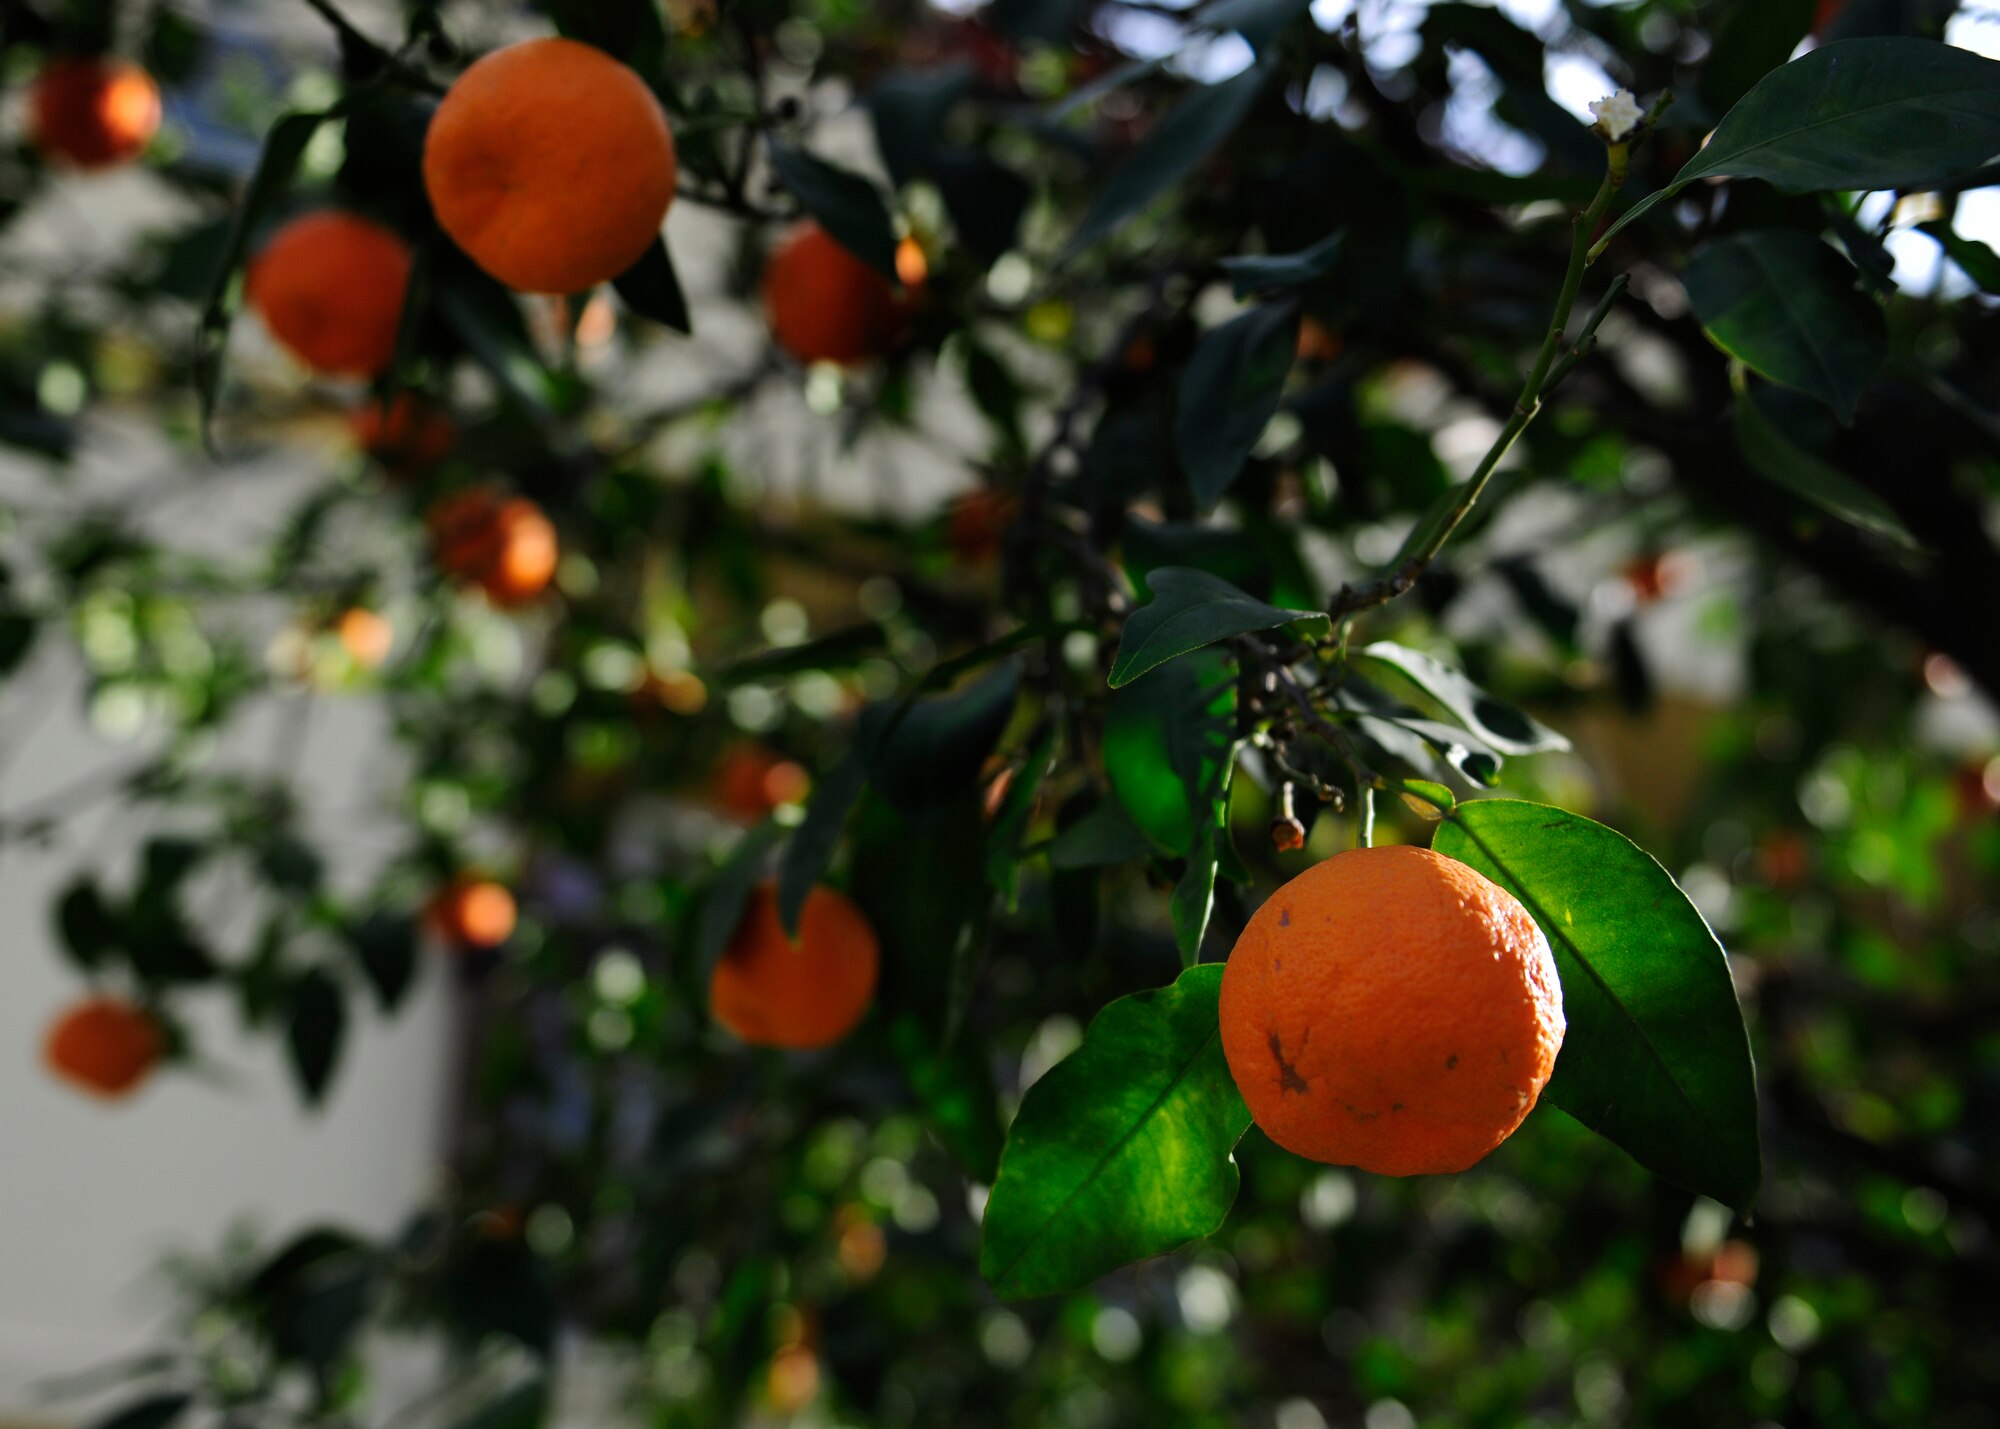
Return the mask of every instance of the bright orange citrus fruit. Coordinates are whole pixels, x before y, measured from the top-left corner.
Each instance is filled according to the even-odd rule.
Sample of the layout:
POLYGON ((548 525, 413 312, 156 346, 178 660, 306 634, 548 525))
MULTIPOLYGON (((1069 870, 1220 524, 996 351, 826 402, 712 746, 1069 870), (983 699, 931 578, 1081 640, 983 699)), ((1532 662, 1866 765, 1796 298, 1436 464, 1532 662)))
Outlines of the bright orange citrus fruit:
POLYGON ((157 1021, 146 1010, 116 997, 97 996, 78 1003, 60 1015, 47 1032, 43 1049, 44 1064, 52 1073, 79 1088, 110 1100, 126 1096, 143 1083, 166 1052, 166 1039, 157 1021))
POLYGON ((436 562, 443 571, 483 589, 491 602, 504 608, 526 604, 546 589, 559 563, 557 531, 537 505, 526 498, 508 497, 494 488, 481 486, 462 491, 436 502, 426 517, 436 562))
POLYGON ((127 162, 141 154, 161 126, 162 100, 156 83, 144 70, 128 62, 92 57, 58 59, 43 69, 34 82, 29 101, 29 121, 33 142, 43 153, 82 170, 104 169, 127 162))
POLYGON ((1566 1029, 1555 962, 1542 932, 1515 898, 1471 868, 1429 850, 1394 846, 1347 851, 1321 862, 1278 889, 1251 918, 1226 964, 1220 994, 1221 1039, 1230 1071, 1257 1124, 1277 1143, 1307 1158, 1395 1176, 1459 1171, 1477 1162, 1512 1134, 1533 1106, 1552 1069, 1566 1029))
POLYGON ((872 1002, 879 966, 879 947, 873 930, 857 906, 842 893, 825 887, 814 888, 804 905, 796 943, 783 931, 775 883, 768 880, 752 891, 737 927, 712 976, 709 991, 711 1013, 716 1021, 747 1043, 793 1049, 816 1049, 838 1042, 858 1024, 872 1002))
POLYGON ((334 375, 370 377, 387 368, 392 361, 412 264, 412 252, 401 237, 376 222, 350 213, 328 210, 306 214, 284 225, 249 266, 246 295, 274 337, 314 371, 334 375))
POLYGON ((904 302, 889 279, 846 249, 817 224, 809 221, 797 226, 769 257, 762 282, 767 321, 775 340, 802 363, 829 362, 851 367, 887 353, 901 337, 907 318, 904 302))
POLYGON ((599 49, 568 39, 540 37, 496 51, 476 62, 451 86, 429 126, 423 165, 426 188, 440 225, 481 268, 512 289, 534 293, 575 294, 617 276, 637 262, 658 235, 676 189, 677 163, 672 135, 657 99, 635 72, 599 49))
POLYGON ((387 400, 375 399, 356 409, 350 419, 350 430, 357 445, 394 477, 415 477, 434 469, 449 457, 457 444, 457 428, 449 413, 426 398, 407 390, 387 400))
POLYGON ((448 883, 433 899, 427 911, 431 928, 442 941, 459 950, 488 950, 499 946, 512 936, 517 920, 517 904, 511 892, 500 883, 464 874, 448 883))

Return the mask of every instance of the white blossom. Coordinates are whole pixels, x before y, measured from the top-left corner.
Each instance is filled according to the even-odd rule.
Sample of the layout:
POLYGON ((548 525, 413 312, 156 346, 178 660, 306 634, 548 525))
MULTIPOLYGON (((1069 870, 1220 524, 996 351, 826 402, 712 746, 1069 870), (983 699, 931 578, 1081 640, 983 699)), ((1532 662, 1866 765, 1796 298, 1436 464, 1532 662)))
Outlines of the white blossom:
POLYGON ((1621 141, 1635 129, 1645 114, 1630 91, 1621 89, 1612 95, 1592 102, 1587 107, 1597 121, 1597 127, 1608 140, 1615 143, 1621 141))

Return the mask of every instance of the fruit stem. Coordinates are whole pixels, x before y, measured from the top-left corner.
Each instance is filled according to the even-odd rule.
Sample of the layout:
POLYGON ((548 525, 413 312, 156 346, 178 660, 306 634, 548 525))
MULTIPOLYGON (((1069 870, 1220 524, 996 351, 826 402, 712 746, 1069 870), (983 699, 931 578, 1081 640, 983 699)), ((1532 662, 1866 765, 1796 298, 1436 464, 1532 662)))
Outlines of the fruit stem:
POLYGON ((1359 823, 1358 846, 1362 848, 1374 848, 1375 822, 1375 791, 1373 785, 1363 780, 1357 780, 1359 809, 1358 814, 1359 823))

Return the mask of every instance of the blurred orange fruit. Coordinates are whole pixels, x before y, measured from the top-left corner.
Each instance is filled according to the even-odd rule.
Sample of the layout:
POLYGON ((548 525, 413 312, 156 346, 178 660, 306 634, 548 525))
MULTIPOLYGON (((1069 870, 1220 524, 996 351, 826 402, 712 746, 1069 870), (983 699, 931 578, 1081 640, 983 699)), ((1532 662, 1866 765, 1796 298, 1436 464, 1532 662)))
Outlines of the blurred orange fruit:
POLYGON ((251 263, 247 275, 246 296, 274 337, 313 371, 331 375, 371 377, 385 369, 392 362, 412 264, 411 250, 401 237, 378 223, 346 212, 327 210, 307 214, 284 225, 251 263))
POLYGON ((1326 859, 1279 888, 1251 918, 1226 964, 1220 992, 1220 1034, 1229 1069, 1256 1122, 1277 1144, 1311 1159, 1397 1176, 1461 1171, 1480 1160, 1515 1130, 1533 1106, 1552 1069, 1566 1029, 1555 963, 1544 936, 1517 900, 1470 867, 1426 849, 1391 846, 1350 850, 1326 859))
POLYGON ((130 1094, 144 1082, 166 1053, 166 1039, 157 1021, 146 1010, 116 997, 96 996, 76 1004, 60 1015, 46 1032, 42 1059, 50 1072, 74 1086, 101 1097, 114 1100, 130 1094))
POLYGON ((481 588, 494 604, 506 608, 527 604, 547 587, 557 568, 559 553, 556 531, 538 506, 526 498, 508 497, 494 488, 481 486, 440 499, 426 516, 436 563, 446 573, 481 588))
POLYGON ((795 1049, 817 1049, 838 1042, 858 1024, 872 1002, 879 966, 879 948, 875 934, 861 911, 845 895, 825 887, 814 888, 803 907, 796 943, 785 932, 780 918, 776 884, 768 879, 751 892, 735 931, 711 977, 708 1000, 714 1020, 748 1044, 795 1049))
POLYGON ((98 57, 55 59, 34 80, 29 101, 29 125, 34 146, 46 155, 83 170, 98 170, 126 163, 141 154, 161 126, 162 108, 159 89, 150 75, 130 62, 98 57))
POLYGON ((437 938, 458 950, 488 950, 499 946, 512 936, 518 916, 515 898, 505 886, 491 880, 463 874, 446 884, 433 898, 427 910, 427 921, 437 938))
POLYGON ((373 399, 354 411, 349 426, 357 446, 394 476, 419 476, 435 468, 449 457, 457 444, 457 428, 448 412, 420 394, 404 391, 387 400, 373 399))
POLYGON ((635 72, 598 48, 563 38, 538 38, 508 46, 477 61, 451 86, 431 121, 422 162, 426 188, 441 227, 483 270, 517 291, 553 294, 577 293, 615 277, 634 265, 658 236, 674 194, 678 171, 674 142, 659 101, 635 72))
POLYGON ((389 621, 378 613, 361 607, 353 607, 342 612, 334 623, 334 633, 340 645, 355 665, 367 670, 377 670, 387 659, 394 645, 394 631, 389 621))
POLYGON ((798 225, 770 256, 763 277, 763 298, 770 331, 781 346, 803 363, 828 362, 850 367, 882 355, 894 346, 905 326, 904 305, 890 280, 843 247, 816 223, 808 221, 798 225))
POLYGON ((722 755, 711 777, 710 795, 718 809, 744 824, 757 822, 781 806, 801 802, 810 790, 810 776, 803 766, 752 740, 734 744, 722 755))
POLYGON ((947 542, 954 556, 965 564, 983 564, 996 558, 1002 549, 1007 531, 1016 516, 1018 504, 1012 495, 981 486, 954 499, 947 518, 947 542))

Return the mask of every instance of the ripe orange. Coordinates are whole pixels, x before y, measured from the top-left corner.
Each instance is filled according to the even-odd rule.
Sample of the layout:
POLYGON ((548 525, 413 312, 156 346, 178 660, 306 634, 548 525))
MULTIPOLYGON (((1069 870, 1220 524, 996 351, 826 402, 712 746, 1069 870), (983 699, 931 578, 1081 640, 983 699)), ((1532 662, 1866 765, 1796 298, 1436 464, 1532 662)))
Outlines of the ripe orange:
POLYGON ((426 517, 436 563, 443 571, 483 589, 491 601, 504 608, 525 604, 545 590, 558 564, 558 543, 554 527, 532 500, 506 497, 494 488, 481 486, 438 500, 426 517))
POLYGON ((710 797, 721 811, 742 823, 755 823, 782 805, 800 803, 810 790, 810 776, 801 765, 754 741, 742 741, 726 751, 711 776, 710 797))
POLYGON ((59 1016, 46 1035, 43 1051, 44 1064, 53 1074, 88 1092, 109 1099, 125 1097, 143 1083, 166 1052, 166 1039, 157 1021, 142 1008, 114 997, 100 996, 81 1001, 59 1016))
POLYGON ((631 69, 594 47, 560 38, 540 38, 505 47, 476 62, 451 86, 430 124, 423 162, 425 185, 440 225, 480 267, 507 286, 526 292, 568 295, 614 278, 637 262, 657 236, 675 192, 678 160, 666 118, 651 90, 631 69))
POLYGON ((385 369, 392 360, 412 263, 411 250, 401 237, 378 223, 349 213, 329 210, 306 214, 284 225, 249 266, 246 296, 275 338, 315 372, 367 378, 385 369))
POLYGON ((1473 1165, 1513 1132, 1533 1106, 1553 1067, 1565 1028, 1556 965, 1542 933, 1514 897, 1458 861, 1416 847, 1382 847, 1341 852, 1283 885, 1251 918, 1226 965, 1220 993, 1221 1038, 1228 1065, 1256 1123, 1277 1143, 1307 1158, 1393 1175, 1456 1172, 1473 1165))
POLYGON ((419 395, 405 390, 387 401, 375 398, 354 411, 348 424, 357 446, 394 477, 413 477, 427 473, 449 457, 457 444, 457 428, 447 411, 419 395))
POLYGON ((103 169, 125 163, 141 154, 159 129, 162 116, 161 97, 156 83, 143 69, 124 61, 92 57, 58 59, 43 69, 34 82, 30 98, 30 124, 34 145, 47 155, 83 170, 103 169))
POLYGON ((1298 361, 1313 363, 1327 363, 1337 360, 1343 347, 1340 337, 1317 318, 1308 315, 1301 320, 1295 347, 1295 355, 1298 361))
POLYGON ((757 1045, 797 1049, 821 1048, 839 1041, 858 1024, 872 1001, 879 965, 878 940, 864 916, 847 896, 826 887, 815 888, 805 903, 795 944, 786 934, 780 919, 775 881, 767 881, 752 891, 737 927, 711 978, 709 996, 712 1017, 742 1040, 757 1045))
POLYGON ((894 346, 905 328, 905 306, 890 280, 844 248, 816 223, 808 221, 798 225, 769 258, 763 277, 763 295, 768 323, 776 341, 802 363, 831 362, 850 367, 881 355, 894 346))
POLYGON ((514 931, 517 917, 516 901, 507 888, 497 882, 463 874, 445 885, 434 897, 426 913, 433 932, 445 943, 458 950, 488 950, 505 943, 514 931))
POLYGON ((394 631, 389 621, 378 613, 363 607, 350 607, 338 616, 333 627, 336 638, 344 651, 357 667, 367 670, 377 670, 386 660, 394 645, 394 631))

